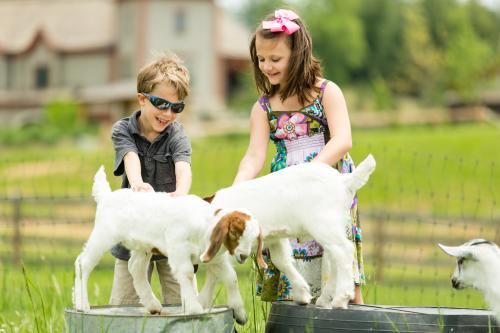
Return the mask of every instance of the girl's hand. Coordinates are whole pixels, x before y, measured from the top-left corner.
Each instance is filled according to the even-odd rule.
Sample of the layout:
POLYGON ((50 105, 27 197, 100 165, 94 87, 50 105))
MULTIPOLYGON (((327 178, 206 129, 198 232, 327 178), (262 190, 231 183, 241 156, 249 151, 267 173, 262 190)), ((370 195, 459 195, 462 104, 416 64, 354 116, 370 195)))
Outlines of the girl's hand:
POLYGON ((142 183, 131 184, 131 187, 132 191, 137 192, 154 192, 154 190, 152 186, 148 183, 146 183, 142 182, 142 183))

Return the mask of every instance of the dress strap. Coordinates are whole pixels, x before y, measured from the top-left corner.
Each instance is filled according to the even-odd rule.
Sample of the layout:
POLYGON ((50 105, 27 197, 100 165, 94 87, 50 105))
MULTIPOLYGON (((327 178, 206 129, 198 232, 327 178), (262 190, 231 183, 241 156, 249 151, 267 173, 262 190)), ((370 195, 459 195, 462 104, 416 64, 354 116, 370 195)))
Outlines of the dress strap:
POLYGON ((322 101, 322 97, 323 97, 326 86, 329 81, 325 79, 322 83, 320 88, 320 92, 318 96, 318 98, 321 104, 322 101))
POLYGON ((269 100, 267 96, 261 96, 258 101, 263 110, 267 112, 265 113, 270 113, 270 105, 269 100))

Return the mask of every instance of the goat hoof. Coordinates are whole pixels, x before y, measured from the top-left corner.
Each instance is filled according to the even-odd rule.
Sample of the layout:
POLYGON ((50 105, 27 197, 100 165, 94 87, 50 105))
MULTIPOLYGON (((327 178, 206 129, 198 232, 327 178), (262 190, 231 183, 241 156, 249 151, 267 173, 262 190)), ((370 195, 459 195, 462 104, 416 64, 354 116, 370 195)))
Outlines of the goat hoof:
POLYGON ((162 309, 159 314, 160 315, 167 315, 171 314, 171 312, 166 310, 167 309, 162 309))
POLYGON ((189 305, 191 306, 186 306, 186 314, 201 314, 205 311, 204 310, 200 303, 196 303, 194 304, 189 305))
POLYGON ((151 306, 146 307, 150 314, 155 315, 160 315, 163 309, 162 305, 158 302, 159 303, 151 306))
POLYGON ((310 304, 311 300, 311 297, 310 296, 303 299, 295 299, 295 303, 302 306, 310 304))
POLYGON ((331 299, 330 297, 321 295, 317 300, 315 304, 316 304, 316 306, 323 308, 331 308, 331 299))
POLYGON ((80 311, 85 312, 90 310, 90 305, 87 303, 81 305, 76 307, 76 309, 80 311))
POLYGON ((208 309, 212 307, 213 305, 214 304, 210 304, 209 300, 206 297, 198 296, 198 301, 204 309, 208 309))
POLYGON ((233 309, 235 319, 238 324, 243 325, 247 322, 247 316, 245 311, 243 310, 239 310, 233 309))
POLYGON ((235 319, 238 324, 241 325, 245 325, 247 321, 247 319, 246 315, 242 318, 236 317, 235 319))
POLYGON ((80 306, 76 306, 75 309, 78 312, 85 312, 90 310, 90 306, 89 308, 87 308, 80 306))
POLYGON ((335 298, 332 303, 332 307, 338 309, 347 309, 348 307, 349 298, 348 300, 346 297, 342 297, 340 298, 335 298))
POLYGON ((302 290, 304 291, 300 293, 296 293, 296 295, 294 295, 294 302, 299 305, 306 305, 311 303, 312 297, 310 293, 306 290, 302 290))
POLYGON ((162 314, 162 310, 154 309, 148 311, 151 313, 149 314, 154 315, 160 315, 162 314))

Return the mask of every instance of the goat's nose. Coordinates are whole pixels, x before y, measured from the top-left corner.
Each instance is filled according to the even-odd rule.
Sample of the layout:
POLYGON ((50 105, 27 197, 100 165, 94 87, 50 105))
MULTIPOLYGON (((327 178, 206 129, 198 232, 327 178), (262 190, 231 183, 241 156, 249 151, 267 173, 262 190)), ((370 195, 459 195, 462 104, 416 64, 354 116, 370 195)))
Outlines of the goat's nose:
POLYGON ((451 281, 452 283, 452 287, 456 289, 459 289, 459 285, 460 285, 459 281, 455 278, 454 277, 451 281))
POLYGON ((246 255, 241 254, 240 257, 241 261, 245 261, 246 260, 248 256, 246 255))

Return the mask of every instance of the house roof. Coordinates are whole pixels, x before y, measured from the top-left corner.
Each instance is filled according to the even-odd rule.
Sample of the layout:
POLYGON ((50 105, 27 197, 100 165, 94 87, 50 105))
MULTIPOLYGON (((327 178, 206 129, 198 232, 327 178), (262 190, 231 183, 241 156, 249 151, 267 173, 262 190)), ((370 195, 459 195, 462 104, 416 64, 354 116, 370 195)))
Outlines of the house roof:
POLYGON ((227 13, 223 10, 217 10, 217 16, 218 18, 216 23, 220 42, 219 41, 218 50, 221 55, 228 58, 243 58, 245 59, 250 57, 249 52, 249 46, 251 34, 245 25, 236 18, 227 13))
POLYGON ((26 52, 39 38, 43 38, 47 46, 54 51, 73 52, 97 49, 113 45, 115 39, 116 17, 115 3, 111 0, 47 0, 43 1, 29 0, 20 1, 15 0, 0 1, 0 52, 15 54, 26 52))
MULTIPOLYGON (((114 45, 116 41, 117 17, 117 1, 111 0, 3 0, 0 3, 0 53, 19 54, 27 52, 41 39, 54 52, 79 52, 106 48, 114 45)), ((216 20, 218 39, 217 47, 219 55, 228 58, 249 58, 248 48, 250 33, 243 24, 222 9, 217 9, 216 20)))

